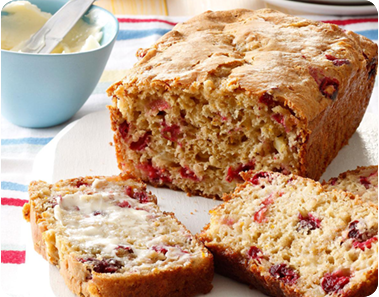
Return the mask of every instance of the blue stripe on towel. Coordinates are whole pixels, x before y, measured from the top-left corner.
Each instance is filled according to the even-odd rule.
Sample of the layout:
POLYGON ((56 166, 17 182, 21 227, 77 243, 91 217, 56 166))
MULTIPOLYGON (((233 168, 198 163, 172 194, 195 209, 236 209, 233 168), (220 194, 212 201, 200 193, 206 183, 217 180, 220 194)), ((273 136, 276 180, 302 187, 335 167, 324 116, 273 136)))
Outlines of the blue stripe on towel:
POLYGON ((377 29, 373 29, 371 30, 355 31, 354 32, 358 34, 362 35, 372 40, 378 40, 378 31, 377 29))
POLYGON ((26 185, 21 184, 17 183, 2 181, 1 184, 1 189, 4 190, 10 190, 14 191, 27 192, 28 190, 28 186, 26 185))
POLYGON ((155 28, 154 29, 140 30, 123 30, 119 31, 119 33, 117 37, 117 40, 125 40, 143 38, 152 35, 156 34, 157 35, 163 35, 172 30, 169 29, 155 28))
POLYGON ((13 145, 24 144, 41 145, 45 145, 51 141, 52 139, 52 137, 48 138, 41 138, 27 137, 29 138, 24 138, 6 139, 1 139, 1 145, 13 145))

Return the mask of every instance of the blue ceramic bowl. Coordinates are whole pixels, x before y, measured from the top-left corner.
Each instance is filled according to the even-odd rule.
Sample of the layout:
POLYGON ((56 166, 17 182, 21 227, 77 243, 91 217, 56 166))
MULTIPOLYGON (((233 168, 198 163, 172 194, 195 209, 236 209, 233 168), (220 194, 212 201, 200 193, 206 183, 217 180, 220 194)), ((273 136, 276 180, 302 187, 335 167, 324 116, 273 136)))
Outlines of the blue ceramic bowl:
MULTIPOLYGON (((1 50, 1 113, 9 121, 20 126, 32 128, 39 128, 53 126, 64 122, 72 117, 84 104, 95 88, 102 74, 116 39, 119 28, 117 19, 109 12, 97 6, 92 6, 89 10, 96 10, 96 18, 100 18, 103 28, 103 35, 100 48, 85 52, 65 54, 30 54, 1 50)), ((42 11, 54 13, 68 1, 66 0, 28 0, 33 4, 37 5, 42 11)))

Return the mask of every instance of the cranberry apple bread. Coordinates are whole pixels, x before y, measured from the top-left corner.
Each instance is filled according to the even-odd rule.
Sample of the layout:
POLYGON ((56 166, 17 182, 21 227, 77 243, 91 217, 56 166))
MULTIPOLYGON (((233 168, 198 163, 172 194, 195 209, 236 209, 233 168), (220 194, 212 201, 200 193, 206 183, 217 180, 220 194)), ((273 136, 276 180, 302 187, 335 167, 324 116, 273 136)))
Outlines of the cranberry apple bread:
POLYGON ((361 199, 365 201, 369 201, 373 203, 378 204, 378 166, 357 167, 355 170, 345 172, 340 174, 337 178, 332 178, 327 182, 323 182, 323 186, 329 190, 334 189, 339 189, 350 192, 361 197, 361 199))
POLYGON ((283 296, 290 297, 299 296, 310 297, 333 296, 354 297, 370 295, 377 288, 378 266, 377 248, 378 244, 378 226, 377 207, 362 201, 358 197, 343 191, 326 191, 319 183, 307 178, 265 171, 253 172, 241 173, 246 182, 238 186, 233 194, 223 196, 225 202, 211 211, 211 220, 198 237, 214 255, 216 271, 251 285, 272 296, 283 296))
POLYGON ((116 176, 114 177, 90 177, 65 180, 52 185, 41 181, 32 182, 29 189, 30 195, 30 202, 24 206, 24 216, 31 224, 35 250, 51 263, 57 266, 68 287, 79 296, 190 296, 209 292, 212 287, 211 283, 213 276, 213 258, 209 251, 171 214, 160 211, 156 203, 156 197, 146 191, 145 185, 126 176, 116 176))
POLYGON ((377 66, 377 45, 366 38, 333 25, 291 16, 268 9, 254 11, 238 9, 229 11, 206 12, 176 26, 150 48, 138 51, 137 55, 140 59, 123 79, 110 87, 107 93, 114 98, 110 110, 117 158, 120 169, 133 172, 139 178, 154 185, 181 189, 190 193, 213 197, 232 191, 240 178, 239 172, 254 169, 292 173, 318 180, 328 165, 358 127, 370 98, 374 83, 377 66))

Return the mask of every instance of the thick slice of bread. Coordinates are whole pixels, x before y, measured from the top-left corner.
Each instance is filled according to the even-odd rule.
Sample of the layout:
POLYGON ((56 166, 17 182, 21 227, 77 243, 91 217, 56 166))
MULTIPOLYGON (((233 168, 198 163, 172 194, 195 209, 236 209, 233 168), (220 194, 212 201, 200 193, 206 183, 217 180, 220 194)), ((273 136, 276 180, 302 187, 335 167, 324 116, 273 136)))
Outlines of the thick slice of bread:
POLYGON ((323 181, 323 185, 327 190, 336 189, 343 190, 351 193, 355 195, 359 195, 363 201, 369 201, 373 203, 378 204, 378 166, 357 167, 355 170, 348 171, 341 173, 338 177, 332 178, 327 182, 323 181))
POLYGON ((223 197, 225 202, 211 211, 211 221, 198 236, 214 255, 216 271, 251 285, 272 296, 303 296, 310 297, 333 296, 367 296, 374 292, 377 286, 378 278, 377 234, 378 230, 377 206, 361 201, 359 197, 343 191, 327 191, 319 183, 309 179, 291 175, 262 171, 242 174, 246 182, 238 187, 234 193, 223 197))
POLYGON ((32 182, 29 186, 30 202, 24 206, 24 216, 31 224, 35 250, 51 263, 57 266, 67 285, 77 296, 189 296, 209 292, 212 287, 211 283, 213 276, 213 257, 203 245, 170 213, 161 212, 156 203, 156 197, 146 191, 145 185, 127 176, 115 176, 111 177, 89 177, 72 179, 50 184, 40 181, 32 182))

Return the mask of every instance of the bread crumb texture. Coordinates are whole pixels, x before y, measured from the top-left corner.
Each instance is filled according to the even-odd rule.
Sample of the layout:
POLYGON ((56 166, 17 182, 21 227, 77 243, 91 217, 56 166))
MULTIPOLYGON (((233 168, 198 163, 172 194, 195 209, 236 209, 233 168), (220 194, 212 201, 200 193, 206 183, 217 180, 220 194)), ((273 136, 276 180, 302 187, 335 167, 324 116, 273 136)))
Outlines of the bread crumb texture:
POLYGON ((244 174, 245 184, 238 186, 233 194, 224 196, 225 202, 211 211, 211 221, 199 236, 204 243, 215 254, 215 264, 219 272, 246 282, 273 296, 367 296, 374 292, 377 286, 378 260, 377 254, 378 240, 378 225, 377 206, 362 201, 352 194, 335 190, 327 191, 318 183, 311 180, 291 175, 287 176, 267 171, 244 174))

